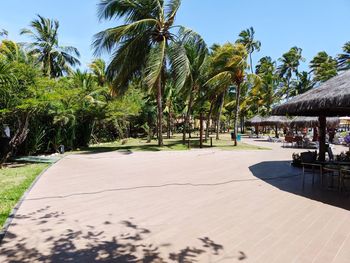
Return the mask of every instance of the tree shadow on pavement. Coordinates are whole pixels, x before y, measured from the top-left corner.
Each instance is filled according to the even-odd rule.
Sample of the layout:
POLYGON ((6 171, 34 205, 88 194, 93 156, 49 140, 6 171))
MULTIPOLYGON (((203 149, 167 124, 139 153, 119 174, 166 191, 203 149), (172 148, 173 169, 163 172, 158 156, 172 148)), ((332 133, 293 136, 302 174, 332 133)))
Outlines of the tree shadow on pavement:
POLYGON ((302 187, 302 169, 291 166, 290 161, 266 161, 250 166, 249 168, 253 175, 271 185, 280 189, 281 190, 308 198, 317 201, 341 208, 350 210, 350 206, 349 197, 338 192, 327 190, 321 187, 319 180, 319 176, 315 174, 315 182, 312 186, 312 175, 307 173, 305 176, 305 188, 302 187))
MULTIPOLYGON (((41 222, 42 218, 52 219, 56 223, 64 223, 63 213, 59 212, 55 212, 39 211, 45 215, 36 216, 32 213, 27 216, 17 215, 16 219, 30 220, 41 227, 41 231, 44 235, 45 253, 38 247, 34 247, 30 246, 27 238, 21 237, 10 231, 8 231, 0 249, 0 259, 3 255, 5 262, 15 263, 20 262, 79 262, 86 263, 90 262, 137 263, 155 263, 172 262, 187 263, 200 262, 203 257, 211 258, 211 254, 220 257, 225 257, 224 252, 224 247, 216 243, 208 237, 202 237, 197 239, 198 247, 188 246, 176 251, 168 253, 164 253, 163 247, 168 249, 165 251, 170 251, 171 243, 157 245, 148 241, 149 236, 152 234, 151 230, 139 226, 130 220, 126 220, 118 223, 123 230, 119 235, 108 238, 104 231, 100 231, 92 226, 87 226, 78 230, 74 230, 69 228, 60 234, 58 234, 52 229, 45 229, 45 223, 41 222)), ((237 252, 237 255, 229 257, 235 261, 241 261, 247 258, 243 252, 237 252)), ((114 223, 106 220, 102 225, 109 225, 114 223)))

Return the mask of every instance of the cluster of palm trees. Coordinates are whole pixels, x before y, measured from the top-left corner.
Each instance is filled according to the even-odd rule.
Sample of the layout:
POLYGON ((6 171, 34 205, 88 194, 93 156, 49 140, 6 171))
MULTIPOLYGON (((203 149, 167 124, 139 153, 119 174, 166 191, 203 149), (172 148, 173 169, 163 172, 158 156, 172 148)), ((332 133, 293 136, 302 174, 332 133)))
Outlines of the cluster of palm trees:
MULTIPOLYGON (((236 41, 208 46, 199 34, 184 26, 175 24, 175 19, 181 4, 181 0, 117 0, 101 0, 98 6, 98 13, 100 20, 121 19, 123 24, 105 29, 94 36, 93 46, 94 54, 98 57, 103 53, 107 53, 111 56, 107 63, 101 59, 94 60, 89 66, 90 73, 74 70, 79 64, 80 53, 76 48, 60 46, 58 37, 59 21, 39 16, 30 23, 30 27, 22 30, 21 34, 28 36, 32 41, 22 46, 6 39, 7 30, 0 30, 2 56, 15 57, 19 60, 37 65, 47 78, 58 79, 64 76, 74 76, 81 86, 89 87, 93 78, 98 87, 108 87, 114 96, 121 97, 136 86, 141 89, 147 91, 147 95, 143 100, 142 105, 147 121, 138 124, 150 135, 153 129, 157 131, 158 145, 163 146, 163 128, 167 127, 167 136, 170 137, 176 121, 181 120, 182 124, 183 142, 191 133, 191 121, 197 118, 200 122, 200 144, 209 137, 209 128, 215 126, 218 140, 220 129, 230 126, 237 135, 239 130, 244 131, 244 119, 254 114, 269 115, 274 104, 306 91, 336 75, 342 70, 350 69, 350 41, 343 46, 344 53, 334 58, 321 51, 310 61, 310 72, 300 71, 300 64, 305 61, 302 55, 302 49, 294 46, 276 61, 267 56, 260 59, 254 67, 252 55, 260 51, 261 43, 255 39, 255 30, 251 27, 242 31, 236 41), (204 120, 207 128, 204 134, 204 120), (152 120, 155 112, 156 121, 152 120)), ((0 66, 0 82, 7 82, 11 73, 3 62, 0 66)))
POLYGON ((233 131, 238 134, 239 118, 244 121, 244 117, 254 113, 269 114, 273 105, 281 99, 285 99, 306 91, 314 86, 316 82, 324 81, 338 73, 339 65, 343 69, 348 68, 348 43, 344 48, 345 54, 339 57, 339 63, 325 53, 319 53, 311 62, 311 72, 299 72, 300 63, 304 61, 301 48, 293 47, 279 59, 279 65, 268 56, 261 59, 255 69, 252 62, 252 54, 260 49, 261 43, 255 39, 255 32, 252 27, 242 31, 235 43, 227 43, 223 45, 213 45, 209 50, 201 36, 186 27, 173 24, 182 1, 178 0, 161 1, 157 0, 141 1, 142 0, 128 1, 101 0, 98 10, 100 19, 109 20, 116 18, 124 20, 122 25, 107 29, 95 35, 94 47, 95 53, 99 55, 104 51, 113 55, 106 69, 108 80, 114 93, 123 94, 129 83, 136 78, 141 79, 144 84, 154 95, 157 102, 157 129, 159 146, 163 145, 163 124, 164 102, 166 106, 166 113, 170 119, 172 106, 175 101, 172 95, 177 94, 185 102, 185 106, 182 110, 183 124, 183 142, 186 138, 186 133, 190 132, 189 121, 197 110, 201 123, 205 112, 207 116, 207 128, 215 108, 217 113, 216 128, 218 133, 223 112, 233 119, 233 131), (312 72, 314 76, 311 80, 312 72))

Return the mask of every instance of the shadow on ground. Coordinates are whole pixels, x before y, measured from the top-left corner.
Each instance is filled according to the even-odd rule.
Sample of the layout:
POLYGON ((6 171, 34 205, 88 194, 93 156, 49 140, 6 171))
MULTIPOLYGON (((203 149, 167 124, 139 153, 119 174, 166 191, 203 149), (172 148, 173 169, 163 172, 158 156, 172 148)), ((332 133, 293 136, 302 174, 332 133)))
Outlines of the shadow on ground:
POLYGON ((302 187, 302 169, 291 166, 289 161, 266 161, 248 167, 254 176, 281 190, 308 198, 317 201, 341 208, 350 210, 349 195, 325 189, 320 185, 319 176, 315 174, 315 184, 312 186, 312 174, 306 173, 304 191, 302 187))
MULTIPOLYGON (((44 226, 49 222, 55 225, 66 224, 64 212, 48 212, 50 206, 27 215, 16 215, 17 223, 24 219, 32 223, 40 226, 40 230, 45 238, 43 242, 48 249, 45 254, 37 247, 28 246, 28 240, 15 234, 10 231, 6 233, 6 236, 0 248, 0 257, 5 256, 5 262, 15 263, 20 262, 80 262, 85 263, 89 262, 138 263, 157 263, 170 262, 187 263, 200 262, 204 257, 209 259, 215 256, 222 258, 227 258, 224 252, 224 247, 205 236, 196 239, 198 246, 187 246, 182 249, 168 253, 162 253, 162 249, 167 248, 166 252, 171 250, 172 243, 155 244, 148 241, 148 237, 152 234, 151 230, 141 227, 134 223, 132 218, 118 223, 120 227, 124 231, 119 231, 120 234, 108 239, 104 231, 100 231, 93 226, 78 226, 79 230, 69 229, 58 235, 53 229, 49 229, 44 226), (56 234, 52 236, 51 232, 56 234)), ((229 257, 233 262, 245 260, 247 257, 244 252, 238 250, 237 254, 229 257)), ((106 220, 103 225, 108 226, 114 223, 106 220)))

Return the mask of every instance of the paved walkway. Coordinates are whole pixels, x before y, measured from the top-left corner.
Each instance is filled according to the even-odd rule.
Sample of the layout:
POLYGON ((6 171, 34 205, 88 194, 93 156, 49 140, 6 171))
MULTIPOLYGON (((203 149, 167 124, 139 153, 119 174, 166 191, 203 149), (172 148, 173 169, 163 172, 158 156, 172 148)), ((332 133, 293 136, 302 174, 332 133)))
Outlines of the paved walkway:
POLYGON ((126 154, 116 152, 93 154, 70 155, 54 165, 43 175, 23 202, 0 248, 0 262, 197 262, 350 262, 350 200, 335 193, 320 191, 308 181, 305 191, 301 191, 300 170, 291 168, 288 161, 294 149, 283 149, 277 144, 249 140, 250 143, 273 147, 274 151, 230 151, 194 150, 187 152, 138 152, 126 154))

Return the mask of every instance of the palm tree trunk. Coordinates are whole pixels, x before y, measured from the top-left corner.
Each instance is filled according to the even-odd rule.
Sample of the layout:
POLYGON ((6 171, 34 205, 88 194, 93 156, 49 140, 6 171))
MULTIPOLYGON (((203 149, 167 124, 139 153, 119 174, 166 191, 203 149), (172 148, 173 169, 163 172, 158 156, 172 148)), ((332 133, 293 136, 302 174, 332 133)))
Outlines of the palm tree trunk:
POLYGON ((236 100, 236 107, 234 121, 234 127, 235 139, 234 146, 237 146, 237 142, 238 126, 238 119, 240 107, 239 108, 240 96, 240 87, 241 83, 237 83, 236 100))
POLYGON ((252 53, 249 53, 250 62, 251 72, 253 75, 254 73, 252 61, 252 53))
POLYGON ((193 93, 194 89, 192 88, 191 90, 189 102, 188 107, 184 121, 183 134, 183 142, 185 145, 186 141, 186 133, 188 132, 190 135, 189 122, 190 117, 193 101, 193 93))
POLYGON ((162 81, 160 76, 157 81, 157 108, 158 120, 157 124, 158 138, 158 146, 163 146, 162 127, 162 117, 163 113, 162 102, 162 81))
POLYGON ((170 115, 168 112, 167 121, 167 139, 170 139, 171 135, 171 132, 170 121, 171 123, 170 119, 170 115))
POLYGON ((203 114, 201 110, 200 115, 200 148, 203 148, 203 114))
POLYGON ((209 137, 209 133, 210 123, 213 107, 213 103, 211 100, 210 107, 207 117, 206 126, 205 141, 207 141, 209 137))
POLYGON ((221 123, 220 119, 221 119, 222 112, 224 103, 225 93, 223 93, 221 97, 220 107, 218 115, 217 123, 216 138, 218 141, 219 139, 220 127, 221 123))

